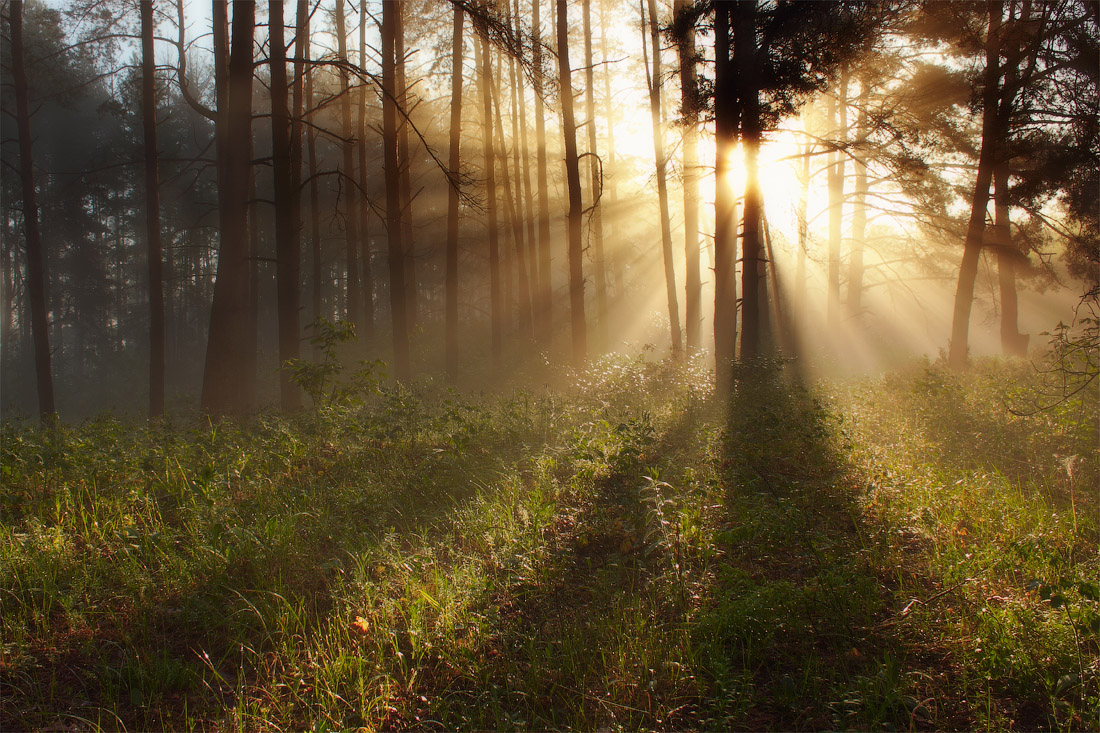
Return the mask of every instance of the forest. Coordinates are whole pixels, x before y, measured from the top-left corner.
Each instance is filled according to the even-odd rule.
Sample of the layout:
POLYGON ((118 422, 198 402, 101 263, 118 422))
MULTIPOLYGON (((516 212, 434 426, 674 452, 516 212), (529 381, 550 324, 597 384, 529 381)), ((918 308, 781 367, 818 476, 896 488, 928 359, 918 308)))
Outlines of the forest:
POLYGON ((0 730, 1096 730, 1100 721, 1100 4, 1094 0, 2 0, 0 65, 0 730))

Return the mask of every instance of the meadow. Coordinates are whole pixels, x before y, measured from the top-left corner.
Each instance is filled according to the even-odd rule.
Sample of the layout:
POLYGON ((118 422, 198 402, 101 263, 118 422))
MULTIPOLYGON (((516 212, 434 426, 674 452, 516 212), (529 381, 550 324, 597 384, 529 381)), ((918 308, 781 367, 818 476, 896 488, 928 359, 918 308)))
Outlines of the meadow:
POLYGON ((312 410, 216 422, 182 413, 154 423, 105 416, 70 426, 7 420, 0 438, 0 582, 2 719, 4 730, 181 730, 578 729, 583 730, 768 729, 1095 729, 1100 721, 1100 545, 1097 384, 1065 399, 1050 399, 1051 377, 1024 361, 985 361, 961 372, 925 360, 884 376, 815 382, 787 361, 738 366, 734 394, 719 400, 702 359, 683 364, 618 355, 554 375, 553 387, 474 396, 427 384, 410 391, 361 374, 356 381, 331 370, 312 410))

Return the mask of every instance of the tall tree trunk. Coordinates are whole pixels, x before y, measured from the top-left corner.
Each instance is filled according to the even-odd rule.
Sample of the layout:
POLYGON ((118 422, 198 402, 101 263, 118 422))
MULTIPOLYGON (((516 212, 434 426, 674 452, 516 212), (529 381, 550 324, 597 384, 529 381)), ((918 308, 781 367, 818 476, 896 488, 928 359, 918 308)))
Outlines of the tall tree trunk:
POLYGON ((1021 256, 1012 241, 1008 188, 1009 171, 1007 161, 999 161, 994 170, 995 212, 994 232, 996 245, 999 287, 1001 302, 1001 314, 1000 331, 1002 350, 1005 355, 1022 357, 1026 355, 1029 339, 1028 335, 1020 333, 1018 329, 1018 302, 1015 273, 1016 263, 1021 256))
MULTIPOLYGON (((537 231, 534 196, 531 178, 530 153, 526 95, 522 73, 517 75, 515 92, 519 99, 519 115, 521 136, 522 178, 526 217, 528 250, 529 256, 533 327, 537 337, 540 327, 541 315, 539 301, 541 289, 538 256, 537 231)), ((514 32, 521 33, 519 0, 515 0, 514 32)))
POLYGON ((34 346, 39 412, 43 421, 51 420, 56 411, 54 397, 46 302, 46 280, 41 241, 39 214, 34 176, 28 86, 26 74, 22 19, 23 15, 23 0, 12 0, 10 8, 12 71, 16 103, 16 113, 19 141, 20 172, 22 188, 24 223, 27 254, 27 286, 34 346))
POLYGON ((730 14, 734 3, 730 0, 715 0, 715 46, 716 52, 715 97, 716 159, 715 178, 715 229, 714 236, 715 282, 714 329, 717 390, 726 395, 732 388, 732 366, 736 356, 737 326, 736 248, 735 195, 731 180, 731 159, 736 146, 739 112, 739 106, 736 100, 735 76, 730 55, 730 14))
POLYGON ((588 149, 593 211, 590 220, 590 231, 595 263, 598 349, 606 349, 608 344, 608 324, 607 277, 604 248, 602 216, 603 208, 602 201, 597 201, 597 197, 602 197, 603 184, 602 167, 597 160, 598 155, 595 110, 595 90, 591 24, 591 0, 583 0, 583 27, 585 54, 586 114, 588 130, 588 149))
MULTIPOLYGON (((517 310, 520 329, 528 336, 532 334, 531 327, 530 291, 525 259, 522 221, 516 203, 516 193, 512 187, 506 151, 504 147, 504 134, 498 97, 496 101, 497 113, 496 117, 497 137, 501 142, 501 166, 506 201, 508 206, 515 252, 516 269, 518 280, 518 297, 517 310)), ((517 143, 513 135, 513 149, 517 143)))
POLYGON ((486 181, 490 282, 490 308, 491 350, 494 363, 499 367, 502 355, 502 335, 503 319, 502 314, 498 230, 496 206, 496 185, 492 98, 491 88, 492 82, 491 58, 486 37, 487 30, 478 23, 476 52, 479 68, 478 83, 483 109, 482 127, 483 139, 483 151, 486 181))
POLYGON ((760 355, 763 330, 760 303, 761 280, 761 220, 763 204, 758 179, 758 163, 761 133, 758 82, 758 64, 756 44, 756 0, 745 3, 738 3, 734 8, 735 57, 734 62, 737 69, 737 95, 741 109, 741 137, 744 149, 746 178, 745 182, 742 245, 742 305, 741 358, 747 361, 760 355))
MULTIPOLYGON (((311 274, 312 315, 315 321, 323 317, 322 263, 319 206, 318 159, 316 146, 317 138, 317 129, 312 124, 307 128, 308 178, 309 182, 310 214, 311 274)), ((305 95, 309 109, 313 110, 315 103, 313 88, 313 67, 306 69, 305 88, 305 95)), ((310 34, 308 14, 304 33, 308 44, 310 34)), ((313 350, 315 359, 320 357, 320 344, 316 343, 313 350)), ((312 112, 308 117, 312 118, 312 112)))
POLYGON ((445 362, 448 381, 453 384, 457 381, 458 373, 458 272, 459 192, 456 188, 460 173, 461 163, 460 145, 461 139, 463 72, 463 29, 464 13, 457 5, 454 10, 453 30, 450 141, 448 168, 452 177, 448 190, 448 210, 445 287, 445 362))
POLYGON ((573 360, 576 365, 581 365, 587 357, 587 335, 585 313, 583 270, 582 262, 583 250, 581 218, 582 206, 574 113, 568 40, 568 17, 566 0, 557 0, 557 44, 560 91, 565 149, 565 162, 569 208, 567 221, 568 241, 568 264, 573 360))
MULTIPOLYGON (((222 102, 227 102, 223 119, 225 143, 218 146, 223 178, 218 185, 225 190, 219 197, 221 201, 221 238, 211 314, 201 402, 203 410, 217 416, 245 412, 252 404, 255 375, 247 370, 249 333, 249 297, 248 216, 251 160, 251 118, 255 6, 253 2, 235 0, 233 7, 232 46, 224 95, 219 101, 218 116, 222 117, 222 102)), ((216 36, 219 25, 219 3, 214 2, 214 23, 216 36)), ((221 2, 220 15, 224 21, 225 4, 221 2)))
POLYGON ((407 382, 411 377, 410 354, 404 267, 405 262, 401 223, 401 202, 399 184, 401 162, 398 158, 398 103, 396 83, 396 35, 399 27, 398 8, 394 3, 384 3, 381 33, 382 46, 383 98, 383 136, 388 242, 388 259, 390 282, 390 298, 395 371, 398 381, 407 382))
MULTIPOLYGON (((285 53, 283 18, 284 0, 271 0, 269 7, 269 62, 271 78, 271 112, 275 215, 275 233, 279 364, 299 357, 299 256, 298 211, 300 198, 296 186, 291 148, 291 116, 288 109, 288 88, 285 53)), ((287 410, 299 409, 301 403, 299 391, 286 370, 280 370, 280 398, 282 407, 287 410)))
POLYGON ((835 97, 829 97, 830 121, 834 125, 836 143, 840 149, 831 152, 828 179, 829 228, 827 278, 827 321, 834 327, 839 319, 840 295, 840 269, 846 157, 847 153, 844 149, 847 135, 847 89, 848 75, 846 67, 841 70, 835 97))
POLYGON ((350 62, 348 57, 344 0, 336 0, 336 10, 335 14, 338 57, 342 65, 340 69, 341 93, 340 107, 343 162, 342 170, 341 189, 344 193, 346 288, 346 304, 345 317, 358 328, 360 317, 359 256, 360 243, 359 220, 362 193, 358 189, 358 182, 355 172, 355 134, 352 126, 350 76, 348 68, 350 62))
POLYGON ((849 267, 847 304, 849 313, 855 317, 863 310, 861 302, 864 268, 863 258, 866 234, 867 214, 867 198, 869 190, 869 181, 866 161, 863 149, 866 142, 868 122, 866 108, 868 97, 868 85, 865 78, 861 83, 859 106, 856 125, 856 135, 853 164, 855 171, 854 192, 849 267))
POLYGON ((156 112, 156 93, 153 6, 152 0, 143 0, 140 6, 142 42, 142 113, 145 162, 146 228, 149 288, 148 292, 150 317, 149 336, 150 351, 149 364, 149 418, 161 417, 164 409, 165 363, 165 314, 161 236, 160 227, 160 201, 156 112))
POLYGON ((533 63, 536 70, 535 81, 536 164, 537 171, 538 203, 539 292, 540 334, 543 344, 549 344, 553 333, 553 288, 549 209, 547 159, 546 146, 544 97, 545 87, 542 75, 542 39, 540 17, 541 0, 532 0, 533 63))
MULTIPOLYGON (((522 178, 520 155, 519 108, 517 79, 515 58, 509 54, 509 75, 512 153, 512 169, 515 175, 515 189, 513 190, 505 172, 505 184, 509 193, 509 203, 514 220, 513 224, 520 292, 520 321, 525 335, 529 337, 534 335, 531 296, 531 285, 534 267, 527 257, 527 241, 525 241, 522 178)), ((509 28, 513 26, 509 7, 509 28)), ((503 131, 500 136, 503 141, 503 131)))
MULTIPOLYGON (((365 85, 360 88, 358 96, 358 115, 357 134, 359 142, 357 146, 358 156, 358 170, 360 193, 360 259, 362 272, 361 293, 363 304, 363 341, 373 340, 375 315, 374 308, 374 278, 368 229, 371 211, 370 203, 366 195, 369 178, 366 149, 367 129, 367 94, 365 85)), ((361 0, 359 22, 359 60, 361 69, 366 67, 366 29, 367 23, 366 0, 361 0)))
POLYGON ((954 367, 965 366, 968 356, 968 331, 976 278, 986 223, 988 201, 996 156, 998 124, 997 106, 999 98, 999 40, 1002 10, 1002 0, 992 0, 989 4, 989 23, 986 44, 986 63, 983 80, 982 140, 971 210, 953 309, 952 331, 948 357, 949 364, 954 367))
POLYGON ((405 282, 409 330, 415 329, 419 319, 416 250, 413 231, 411 177, 412 158, 410 150, 408 115, 411 113, 407 88, 404 34, 406 0, 394 0, 397 7, 395 36, 396 92, 400 113, 398 117, 398 154, 401 166, 400 185, 402 238, 405 254, 405 282))
MULTIPOLYGON (((607 127, 607 155, 603 164, 606 204, 605 208, 612 213, 607 223, 609 232, 607 239, 613 246, 605 246, 605 258, 608 262, 608 278, 615 283, 615 291, 618 296, 622 296, 623 286, 623 254, 621 250, 621 244, 616 237, 615 215, 618 198, 617 180, 615 174, 615 140, 614 136, 615 112, 610 82, 611 76, 611 64, 605 64, 603 73, 604 99, 607 127)), ((601 57, 605 60, 609 58, 607 21, 609 0, 600 0, 601 11, 600 15, 601 31, 600 43, 601 57)))
POLYGON ((688 0, 676 0, 674 8, 675 18, 674 22, 679 60, 679 72, 682 96, 683 132, 683 180, 686 282, 685 299, 685 329, 686 345, 689 352, 700 348, 701 302, 700 252, 698 212, 699 205, 698 184, 698 112, 699 108, 695 69, 695 25, 689 14, 691 9, 688 0))
MULTIPOLYGON (((806 273, 807 248, 808 244, 808 212, 809 188, 811 173, 811 164, 812 144, 807 140, 798 146, 801 158, 801 167, 798 173, 799 189, 799 196, 797 208, 797 228, 798 246, 796 270, 795 316, 796 320, 800 319, 805 312, 807 292, 806 273)), ((802 118, 803 129, 807 131, 808 117, 804 112, 802 118)))
POLYGON ((645 13, 642 9, 643 60, 646 66, 656 167, 661 230, 662 255, 669 315, 672 352, 675 357, 681 356, 683 350, 673 258, 667 186, 666 162, 660 92, 660 55, 659 36, 655 0, 649 0, 649 28, 652 46, 652 72, 646 58, 645 13))

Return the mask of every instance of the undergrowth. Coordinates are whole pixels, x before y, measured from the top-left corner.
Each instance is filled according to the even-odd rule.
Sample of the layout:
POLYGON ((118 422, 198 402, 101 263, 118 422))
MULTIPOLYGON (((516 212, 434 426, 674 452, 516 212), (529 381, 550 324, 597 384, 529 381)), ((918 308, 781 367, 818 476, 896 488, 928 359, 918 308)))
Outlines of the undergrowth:
POLYGON ((312 729, 672 729, 1091 728, 1098 723, 1096 397, 1091 394, 1027 417, 1005 409, 1039 378, 1016 367, 992 362, 964 375, 927 364, 874 381, 806 387, 781 363, 739 368, 733 396, 718 401, 702 360, 683 365, 611 356, 569 376, 567 388, 480 398, 430 388, 412 392, 367 379, 362 393, 332 391, 333 375, 316 375, 316 406, 308 412, 217 423, 180 417, 150 426, 106 418, 51 430, 6 422, 0 442, 0 579, 2 727, 207 730, 312 729))

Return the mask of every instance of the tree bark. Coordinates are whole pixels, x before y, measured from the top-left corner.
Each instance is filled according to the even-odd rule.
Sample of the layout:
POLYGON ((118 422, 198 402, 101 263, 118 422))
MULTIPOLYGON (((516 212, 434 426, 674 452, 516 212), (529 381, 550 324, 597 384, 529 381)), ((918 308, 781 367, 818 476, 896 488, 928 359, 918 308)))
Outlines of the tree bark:
POLYGON ((340 107, 343 163, 342 170, 341 189, 344 193, 346 287, 345 317, 358 329, 360 316, 359 257, 360 241, 359 220, 362 192, 358 191, 358 182, 355 172, 355 129, 352 125, 350 75, 348 68, 349 62, 347 44, 344 0, 336 0, 336 10, 335 15, 338 57, 342 65, 340 69, 341 93, 340 107))
MULTIPOLYGON (((615 283, 615 293, 621 296, 623 289, 623 256, 621 250, 621 244, 616 237, 615 216, 618 193, 615 171, 616 166, 614 129, 615 121, 614 106, 610 83, 611 75, 611 65, 605 63, 603 77, 607 130, 607 154, 602 166, 604 171, 603 184, 607 210, 612 213, 607 224, 609 246, 605 246, 605 258, 608 262, 609 273, 608 278, 615 283)), ((600 39, 601 55, 605 60, 609 58, 609 54, 607 42, 608 32, 607 26, 608 0, 601 0, 601 35, 600 39)))
POLYGON ((986 62, 983 79, 982 141, 969 221, 954 303, 951 340, 949 345, 948 364, 957 368, 965 366, 968 356, 968 331, 976 278, 986 223, 990 188, 996 156, 997 108, 999 97, 999 39, 1002 10, 1002 0, 992 0, 989 4, 989 21, 985 52, 986 62))
MULTIPOLYGON (((312 313, 315 321, 323 317, 322 265, 319 207, 318 159, 316 146, 317 132, 314 126, 310 125, 307 130, 308 171, 310 210, 311 277, 312 313)), ((315 103, 313 88, 313 68, 305 70, 305 96, 309 109, 313 110, 315 103)), ((307 42, 310 35, 308 14, 304 31, 307 42)), ((320 345, 315 343, 313 351, 315 359, 320 357, 320 345)))
POLYGON ((688 351, 697 350, 700 346, 701 304, 700 251, 698 213, 699 204, 698 185, 698 113, 699 107, 695 68, 695 24, 688 19, 689 0, 676 0, 674 8, 677 46, 679 59, 679 72, 682 96, 684 229, 685 235, 685 261, 686 265, 685 282, 685 338, 688 351))
POLYGON ((498 230, 496 206, 496 185, 492 98, 491 88, 492 82, 491 58, 486 37, 487 31, 478 24, 476 51, 480 72, 478 76, 478 83, 483 109, 482 125, 484 166, 486 183, 490 279, 490 321, 492 357, 495 365, 499 367, 502 357, 502 335, 503 319, 502 314, 498 230))
MULTIPOLYGON (((284 0, 271 0, 269 7, 269 62, 271 78, 271 112, 274 188, 279 364, 299 357, 299 258, 298 209, 300 198, 296 188, 291 149, 291 117, 287 105, 288 88, 285 52, 283 18, 284 0)), ((295 411, 301 404, 299 391, 286 370, 280 370, 280 396, 282 408, 295 411)))
POLYGON ((41 240, 39 214, 34 176, 29 96, 25 62, 25 49, 23 37, 23 0, 12 0, 10 8, 12 72, 16 103, 16 113, 19 141, 20 173, 22 189, 24 226, 27 254, 27 286, 34 348, 39 412, 43 422, 52 420, 56 412, 54 398, 46 302, 46 280, 41 240))
POLYGON ((399 10, 394 3, 384 3, 381 33, 382 46, 383 98, 383 136, 388 242, 388 259, 390 282, 390 297, 395 374, 399 381, 407 382, 411 377, 407 299, 405 290, 404 249, 402 241, 400 183, 400 163, 398 156, 396 65, 395 41, 399 21, 397 17, 399 10))
MULTIPOLYGON (((532 186, 526 94, 522 73, 517 75, 515 91, 519 99, 519 120, 521 134, 520 141, 522 160, 522 178, 527 230, 528 256, 532 305, 532 318, 534 331, 537 337, 541 320, 539 298, 541 283, 539 269, 534 191, 532 186)), ((521 31, 519 19, 519 0, 515 0, 514 30, 518 35, 521 31)))
POLYGON ((848 284, 848 295, 847 304, 849 313, 854 317, 862 311, 861 297, 864 268, 863 258, 866 234, 867 214, 867 198, 869 191, 869 181, 866 160, 862 149, 866 141, 868 124, 866 107, 868 99, 868 85, 865 78, 861 82, 859 106, 856 125, 856 144, 853 163, 855 171, 854 191, 848 284))
POLYGON ((761 220, 763 203, 758 180, 758 162, 761 132, 758 84, 758 64, 756 42, 756 0, 737 4, 734 9, 735 56, 734 61, 737 71, 737 95, 741 110, 741 137, 744 149, 746 175, 745 184, 742 241, 742 301, 741 360, 749 361, 760 355, 763 331, 760 305, 761 281, 761 220))
POLYGON ((461 165, 461 134, 463 77, 463 29, 464 15, 461 7, 455 6, 453 28, 451 108, 450 115, 450 142, 448 168, 453 178, 448 189, 448 211, 445 288, 445 361, 447 380, 454 385, 458 377, 458 245, 459 223, 459 192, 456 187, 461 165))
POLYGON ((1021 334, 1018 329, 1018 302, 1015 272, 1017 260, 1022 257, 1012 241, 1008 187, 1009 172, 1007 161, 998 162, 994 170, 995 214, 994 233, 995 237, 1001 309, 1000 336, 1003 353, 1008 356, 1022 357, 1026 355, 1029 339, 1028 334, 1021 334))
POLYGON ((716 57, 715 100, 716 153, 715 188, 715 228, 714 241, 715 275, 714 331, 717 390, 727 395, 732 388, 732 366, 736 357, 737 325, 736 247, 735 196, 730 178, 731 158, 735 148, 739 121, 739 109, 736 101, 735 76, 730 55, 730 13, 734 3, 730 0, 715 0, 715 39, 716 57))
MULTIPOLYGON (((363 305, 362 341, 373 341, 375 324, 374 295, 374 277, 368 228, 371 213, 370 204, 366 194, 369 178, 366 147, 367 131, 367 95, 365 85, 359 89, 357 130, 358 142, 358 176, 360 192, 360 261, 362 274, 361 285, 361 293, 363 305)), ((366 67, 366 27, 367 23, 366 0, 360 0, 359 53, 360 67, 366 67)))
POLYGON ((652 69, 650 73, 646 52, 645 30, 643 25, 643 60, 646 64, 657 178, 658 195, 660 216, 662 255, 669 315, 671 344, 674 357, 682 355, 683 349, 678 307, 678 301, 673 257, 669 211, 663 125, 660 92, 660 45, 655 0, 649 0, 649 25, 652 47, 652 69))
POLYGON ((400 111, 398 118, 398 154, 400 162, 400 186, 402 239, 405 255, 405 282, 409 331, 415 328, 419 319, 416 251, 414 238, 412 212, 411 173, 412 161, 410 149, 408 116, 410 112, 407 90, 404 33, 406 6, 405 0, 393 0, 397 11, 395 37, 396 87, 397 104, 400 111))
MULTIPOLYGON (((506 201, 508 206, 512 232, 518 281, 518 298, 517 309, 520 328, 528 337, 532 334, 531 325, 530 290, 524 250, 523 228, 509 171, 508 157, 504 148, 504 134, 499 101, 499 97, 496 101, 497 115, 495 116, 497 131, 497 137, 501 142, 501 166, 506 201)), ((513 148, 517 142, 513 135, 513 148)), ((518 180, 518 166, 516 171, 518 180)))
POLYGON ((606 349, 608 344, 608 321, 607 278, 604 248, 602 216, 603 208, 602 201, 597 199, 602 196, 603 184, 602 167, 597 159, 598 152, 594 94, 595 90, 591 25, 591 0, 583 0, 583 26, 585 53, 586 109, 588 136, 589 167, 593 210, 590 219, 590 231, 595 263, 595 284, 598 349, 606 349))
POLYGON ((562 111, 567 188, 569 205, 567 222, 568 240, 568 263, 573 362, 579 367, 587 359, 587 333, 585 315, 584 288, 582 259, 583 249, 581 220, 582 206, 579 171, 568 42, 568 14, 566 0, 557 0, 557 44, 560 92, 562 111))
POLYGON ((545 125, 544 85, 542 74, 542 41, 540 17, 541 0, 532 0, 533 63, 536 70, 535 81, 536 163, 537 172, 538 199, 539 297, 540 326, 539 333, 544 345, 549 345, 553 332, 553 288, 549 209, 548 180, 545 125))
MULTIPOLYGON (((218 116, 223 120, 224 144, 218 146, 223 176, 219 183, 222 227, 201 399, 202 409, 216 416, 246 412, 252 404, 255 375, 248 372, 249 300, 248 214, 251 159, 251 116, 255 3, 237 0, 233 4, 232 46, 223 96, 219 98, 218 116)), ((214 2, 215 41, 225 16, 225 3, 214 2)))
MULTIPOLYGON (((840 295, 840 265, 845 175, 846 152, 841 149, 831 151, 828 178, 829 235, 828 246, 827 285, 827 322, 834 327, 839 319, 840 295)), ((847 133, 847 89, 848 75, 845 67, 841 73, 835 97, 829 97, 830 121, 834 126, 836 137, 835 143, 842 148, 845 142, 847 133)))
POLYGON ((160 202, 156 105, 153 4, 152 0, 143 0, 140 6, 142 46, 142 116, 143 126, 146 226, 150 324, 149 329, 149 418, 159 418, 164 412, 165 369, 165 350, 166 346, 162 251, 160 225, 160 202))

